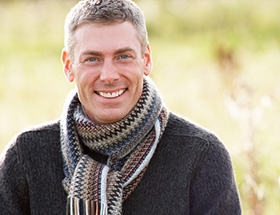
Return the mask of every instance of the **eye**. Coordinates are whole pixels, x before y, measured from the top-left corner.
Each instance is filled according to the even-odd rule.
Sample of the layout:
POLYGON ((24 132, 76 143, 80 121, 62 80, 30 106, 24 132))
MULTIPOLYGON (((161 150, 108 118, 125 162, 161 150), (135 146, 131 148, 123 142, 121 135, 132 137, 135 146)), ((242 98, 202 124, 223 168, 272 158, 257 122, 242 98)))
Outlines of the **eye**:
POLYGON ((121 54, 120 59, 128 59, 130 57, 127 55, 122 55, 121 54))
POLYGON ((95 58, 95 57, 91 57, 89 58, 85 61, 94 62, 98 60, 95 58))

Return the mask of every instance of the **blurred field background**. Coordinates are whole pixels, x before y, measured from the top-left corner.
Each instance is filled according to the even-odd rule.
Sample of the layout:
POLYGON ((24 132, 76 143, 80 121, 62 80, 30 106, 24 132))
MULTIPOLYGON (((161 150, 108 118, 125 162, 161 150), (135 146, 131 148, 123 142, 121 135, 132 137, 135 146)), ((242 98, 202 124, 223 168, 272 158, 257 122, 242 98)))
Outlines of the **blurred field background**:
MULTIPOLYGON (((215 132, 224 142, 232 157, 242 202, 243 215, 271 215, 280 213, 280 167, 279 163, 280 145, 279 137, 280 107, 280 1, 274 0, 213 1, 189 0, 137 0, 138 4, 145 12, 153 56, 154 68, 151 76, 156 83, 167 105, 171 110, 188 118, 215 132)), ((61 113, 65 97, 74 85, 67 82, 63 75, 60 56, 63 45, 63 25, 66 14, 77 1, 31 0, 0 0, 0 153, 14 135, 29 126, 58 118, 61 113)))

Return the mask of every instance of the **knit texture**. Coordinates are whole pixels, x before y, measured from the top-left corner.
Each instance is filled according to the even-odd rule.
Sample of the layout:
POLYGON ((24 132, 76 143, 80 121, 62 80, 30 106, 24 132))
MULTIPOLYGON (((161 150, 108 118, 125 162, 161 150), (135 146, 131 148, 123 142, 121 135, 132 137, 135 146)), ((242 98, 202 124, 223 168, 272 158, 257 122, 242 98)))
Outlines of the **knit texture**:
MULTIPOLYGON (((241 215, 240 203, 229 154, 223 145, 215 136, 204 129, 183 118, 170 113, 168 123, 164 133, 158 144, 155 152, 139 184, 122 204, 123 215, 168 215, 172 214, 197 215, 241 215)), ((30 128, 16 136, 3 153, 0 159, 0 215, 15 215, 61 215, 66 213, 66 206, 67 195, 63 188, 61 182, 65 176, 63 170, 63 162, 61 152, 59 122, 53 122, 34 128, 30 128)), ((97 158, 99 154, 83 147, 84 152, 93 158, 97 158)))
POLYGON ((121 120, 111 124, 97 125, 89 120, 84 114, 76 92, 71 98, 70 103, 66 102, 66 110, 61 125, 61 140, 63 155, 65 163, 65 173, 66 177, 64 181, 65 190, 68 192, 67 214, 110 214, 118 215, 122 214, 122 203, 135 188, 139 182, 151 159, 156 148, 158 142, 165 129, 168 119, 168 111, 162 104, 161 99, 155 87, 150 79, 144 78, 143 91, 141 96, 137 103, 130 113, 121 120), (85 154, 82 149, 83 144, 92 150, 109 157, 108 161, 106 165, 98 162, 85 154))

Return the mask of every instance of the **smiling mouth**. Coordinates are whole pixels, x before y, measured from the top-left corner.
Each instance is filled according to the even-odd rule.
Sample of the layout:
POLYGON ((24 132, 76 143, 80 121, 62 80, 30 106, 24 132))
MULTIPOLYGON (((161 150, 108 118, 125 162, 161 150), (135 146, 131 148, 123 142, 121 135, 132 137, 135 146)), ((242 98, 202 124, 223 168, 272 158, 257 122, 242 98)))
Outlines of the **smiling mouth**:
POLYGON ((110 98, 110 99, 119 97, 120 96, 128 89, 121 89, 123 90, 116 91, 111 93, 107 92, 108 93, 104 92, 95 91, 95 93, 105 98, 110 98))

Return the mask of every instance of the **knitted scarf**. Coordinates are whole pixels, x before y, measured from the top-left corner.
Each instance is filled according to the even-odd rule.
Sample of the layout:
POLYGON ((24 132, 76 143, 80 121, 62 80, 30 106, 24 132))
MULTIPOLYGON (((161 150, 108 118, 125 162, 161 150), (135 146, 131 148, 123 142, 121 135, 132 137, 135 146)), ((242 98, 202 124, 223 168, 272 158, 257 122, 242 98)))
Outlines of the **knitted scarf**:
POLYGON ((145 77, 141 96, 137 103, 130 113, 121 120, 112 124, 96 125, 85 116, 82 106, 79 100, 76 90, 71 93, 69 98, 65 104, 65 109, 62 116, 61 123, 61 144, 64 162, 64 168, 65 178, 63 181, 64 189, 68 193, 67 206, 67 214, 75 215, 84 214, 89 215, 93 214, 100 215, 122 215, 122 203, 135 188, 140 181, 156 148, 158 142, 167 124, 169 113, 162 103, 161 99, 154 85, 150 79, 145 77), (83 145, 98 153, 108 156, 108 160, 106 164, 98 162, 83 152, 83 145))

